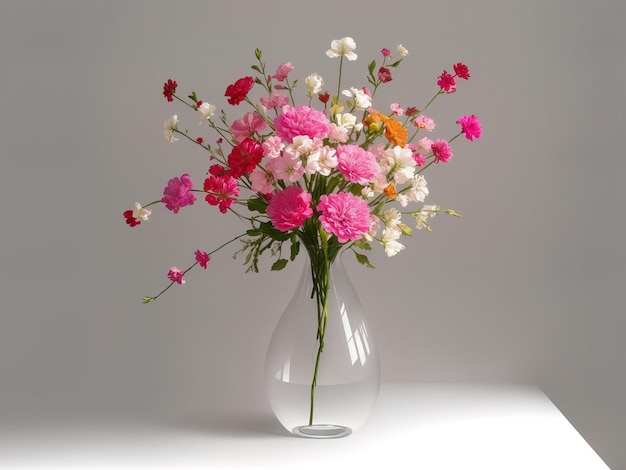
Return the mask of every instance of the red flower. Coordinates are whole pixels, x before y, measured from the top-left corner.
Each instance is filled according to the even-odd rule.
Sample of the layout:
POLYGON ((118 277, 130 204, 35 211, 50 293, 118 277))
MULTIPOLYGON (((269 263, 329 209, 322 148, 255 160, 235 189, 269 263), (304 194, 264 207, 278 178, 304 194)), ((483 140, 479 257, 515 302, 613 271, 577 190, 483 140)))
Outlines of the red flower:
POLYGON ((168 102, 172 102, 174 98, 173 99, 173 95, 176 91, 177 86, 177 82, 170 79, 168 79, 168 81, 164 83, 163 88, 163 94, 166 98, 168 102))
POLYGON ((226 213, 229 207, 235 202, 237 197, 239 194, 239 189, 236 180, 230 176, 227 175, 223 176, 211 176, 204 181, 204 191, 209 193, 204 199, 211 205, 217 206, 218 204, 221 213, 226 213))
POLYGON ((326 93, 321 94, 323 93, 318 94, 318 98, 320 101, 321 102, 325 104, 329 101, 330 96, 328 92, 324 92, 326 93))
POLYGON ((465 64, 461 63, 458 63, 453 66, 455 72, 458 77, 467 80, 470 78, 470 74, 468 68, 465 64))
POLYGON ((254 84, 254 79, 248 76, 237 80, 234 84, 229 85, 226 90, 225 95, 228 99, 228 103, 232 105, 237 105, 246 98, 247 94, 252 88, 254 84))
POLYGON ((131 227, 133 227, 140 224, 141 223, 141 219, 136 219, 133 215, 133 210, 128 210, 123 213, 123 215, 126 219, 126 223, 131 227))
POLYGON ((378 72, 378 78, 384 83, 386 83, 392 80, 392 76, 390 71, 388 68, 384 67, 380 67, 379 71, 378 72))
POLYGON ((229 168, 228 175, 234 178, 238 178, 245 174, 248 174, 259 164, 263 157, 263 148, 261 144, 255 140, 250 138, 246 138, 232 150, 228 157, 228 162, 229 168))
POLYGON ((454 76, 453 76, 444 70, 442 74, 438 78, 437 85, 447 93, 452 93, 456 91, 456 82, 454 76))
POLYGON ((221 165, 217 164, 214 164, 209 168, 208 173, 214 176, 221 176, 225 174, 226 172, 225 168, 221 165))

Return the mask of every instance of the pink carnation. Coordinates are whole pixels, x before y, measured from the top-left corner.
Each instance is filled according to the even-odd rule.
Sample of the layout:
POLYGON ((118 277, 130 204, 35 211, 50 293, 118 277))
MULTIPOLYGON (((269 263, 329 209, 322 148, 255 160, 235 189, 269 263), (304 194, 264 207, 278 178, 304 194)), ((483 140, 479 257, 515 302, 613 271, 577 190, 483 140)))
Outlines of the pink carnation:
POLYGON ((174 267, 170 268, 169 272, 168 273, 168 278, 173 282, 175 282, 181 285, 185 283, 184 276, 184 272, 174 266, 174 267))
POLYGON ((482 131, 482 127, 480 122, 478 118, 474 115, 467 115, 459 118, 456 123, 461 125, 462 132, 464 132, 467 139, 471 141, 475 138, 480 138, 482 131))
POLYGON ((283 141, 292 142, 293 138, 299 136, 307 136, 312 139, 317 138, 323 138, 327 137, 330 123, 325 115, 321 112, 313 108, 307 106, 293 107, 289 105, 285 105, 282 109, 282 113, 274 121, 276 133, 283 141))
POLYGON ((346 145, 339 145, 336 152, 338 163, 337 167, 347 181, 363 185, 366 185, 374 181, 380 172, 380 168, 373 154, 367 151, 355 144, 350 144, 346 145))
POLYGON ((370 231, 370 210, 365 200, 350 193, 341 192, 321 196, 320 201, 316 208, 321 214, 319 217, 323 229, 337 236, 340 244, 350 240, 354 241, 358 240, 370 231))
POLYGON ((274 75, 272 75, 272 78, 274 78, 278 81, 281 82, 285 80, 290 72, 292 71, 294 67, 292 66, 291 62, 286 62, 286 63, 279 65, 274 75))
POLYGON ((184 206, 191 205, 196 201, 196 195, 189 191, 193 188, 193 184, 189 175, 184 173, 180 178, 176 177, 169 180, 167 185, 163 193, 163 198, 160 200, 165 204, 167 209, 172 210, 175 214, 184 206))
POLYGON ((204 181, 204 190, 208 193, 205 198, 208 203, 215 206, 219 205, 220 212, 226 213, 228 209, 235 201, 239 193, 237 182, 233 177, 227 175, 223 176, 214 176, 212 175, 204 181))
POLYGON ((274 194, 267 208, 267 214, 274 226, 279 230, 285 232, 301 226, 305 220, 314 214, 310 205, 312 198, 310 194, 306 192, 301 188, 296 186, 288 186, 287 188, 274 194))
POLYGON ((288 97, 282 94, 272 93, 268 98, 264 97, 260 98, 260 101, 263 106, 268 109, 281 108, 290 102, 288 97))
POLYGON ((245 139, 250 137, 267 127, 267 124, 263 118, 256 112, 250 112, 245 114, 242 118, 236 120, 231 124, 230 131, 237 143, 241 143, 245 139))
POLYGON ((462 63, 458 63, 453 66, 455 72, 458 77, 467 80, 470 78, 470 75, 468 67, 464 64, 462 63))
POLYGON ((453 154, 452 153, 451 148, 447 141, 443 139, 438 139, 433 142, 431 146, 431 150, 435 157, 434 163, 443 162, 445 163, 449 161, 453 154))
POLYGON ((200 250, 197 250, 193 253, 195 254, 195 258, 198 263, 202 268, 206 269, 209 261, 210 261, 211 257, 205 252, 200 250))
POLYGON ((426 131, 431 132, 433 131, 435 127, 435 123, 433 119, 427 116, 423 115, 420 115, 415 118, 414 122, 414 126, 420 129, 424 129, 426 131))

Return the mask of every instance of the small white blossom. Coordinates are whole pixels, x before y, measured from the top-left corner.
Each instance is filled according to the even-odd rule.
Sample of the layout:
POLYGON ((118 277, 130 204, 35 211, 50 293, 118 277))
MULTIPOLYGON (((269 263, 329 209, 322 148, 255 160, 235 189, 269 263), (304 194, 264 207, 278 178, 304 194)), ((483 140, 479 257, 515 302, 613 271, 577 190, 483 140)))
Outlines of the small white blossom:
POLYGON ((411 180, 411 186, 407 193, 408 200, 415 202, 424 202, 425 198, 429 195, 429 190, 427 186, 427 183, 423 175, 419 175, 411 180))
POLYGON ((357 54, 352 51, 356 48, 356 44, 353 38, 349 37, 345 37, 338 40, 333 40, 331 43, 331 49, 327 50, 326 54, 329 58, 333 58, 341 56, 345 56, 347 60, 353 61, 357 59, 357 54))
POLYGON ((385 157, 380 162, 381 170, 387 175, 393 175, 394 183, 401 184, 405 183, 414 177, 416 163, 413 157, 412 151, 407 147, 403 148, 399 146, 394 146, 393 148, 385 151, 385 157))
POLYGON ((352 87, 348 90, 343 90, 342 93, 344 95, 353 98, 355 108, 362 110, 370 108, 372 103, 371 98, 364 90, 352 87))
POLYGON ((409 51, 401 44, 400 43, 397 47, 398 54, 402 57, 404 58, 405 57, 409 54, 409 51))
POLYGON ((214 114, 216 108, 214 105, 204 102, 199 106, 197 108, 199 125, 205 120, 210 119, 214 114))
POLYGON ((316 94, 321 92, 324 84, 323 78, 319 74, 313 73, 305 78, 305 85, 308 91, 309 96, 316 94))
POLYGON ((420 230, 425 227, 430 231, 430 226, 428 223, 428 218, 432 218, 436 215, 439 210, 439 206, 433 205, 424 205, 420 211, 414 213, 416 220, 416 227, 420 230))
POLYGON ((389 229, 397 229, 398 224, 401 222, 401 213, 395 208, 390 208, 383 212, 381 216, 381 219, 385 225, 389 229))
POLYGON ((139 219, 143 221, 148 221, 148 217, 151 215, 152 211, 142 207, 140 203, 136 202, 135 201, 134 208, 132 215, 135 219, 139 219))
POLYGON ((170 142, 175 142, 179 140, 174 135, 174 130, 177 130, 178 119, 177 115, 173 115, 163 123, 163 134, 166 140, 170 142))
POLYGON ((311 174, 318 173, 324 176, 328 176, 332 170, 338 165, 338 160, 336 156, 336 150, 330 147, 322 147, 322 148, 308 156, 306 166, 306 173, 310 175, 311 174))
POLYGON ((395 255, 406 247, 397 241, 400 237, 402 233, 399 229, 387 228, 383 232, 381 242, 388 257, 390 257, 395 255))
POLYGON ((341 114, 337 114, 335 115, 338 126, 348 130, 354 128, 356 124, 357 119, 355 115, 348 113, 341 114))

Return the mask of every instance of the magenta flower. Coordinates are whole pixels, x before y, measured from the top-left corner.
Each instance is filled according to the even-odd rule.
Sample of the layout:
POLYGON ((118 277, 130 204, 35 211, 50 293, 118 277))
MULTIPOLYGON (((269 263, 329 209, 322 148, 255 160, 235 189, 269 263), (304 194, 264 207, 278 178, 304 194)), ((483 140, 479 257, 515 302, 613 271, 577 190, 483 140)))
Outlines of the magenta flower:
POLYGON ((173 282, 175 282, 181 285, 185 283, 184 274, 184 272, 174 266, 174 267, 170 268, 169 272, 168 273, 168 278, 173 282))
POLYGON ((337 236, 339 242, 343 243, 349 240, 356 241, 369 232, 370 228, 370 209, 365 200, 350 193, 342 192, 326 195, 322 195, 316 209, 321 212, 319 219, 324 230, 337 236))
POLYGON ((204 181, 204 190, 208 193, 204 199, 211 205, 217 206, 218 204, 221 213, 226 213, 229 207, 235 202, 237 197, 239 194, 239 190, 236 179, 228 175, 222 176, 211 176, 204 181))
POLYGON ((454 76, 453 76, 444 70, 442 74, 438 78, 437 85, 443 90, 447 93, 452 93, 456 91, 456 82, 454 76))
POLYGON ((482 127, 480 122, 478 118, 474 115, 467 115, 459 118, 456 123, 461 125, 462 132, 464 132, 467 139, 471 141, 475 138, 480 138, 482 131, 482 127))
POLYGON ((312 139, 317 138, 323 139, 328 136, 329 121, 325 114, 313 108, 307 106, 293 107, 286 104, 282 109, 282 113, 274 121, 276 133, 282 140, 291 143, 294 137, 301 136, 307 136, 312 139))
POLYGON ((202 268, 206 269, 207 265, 211 258, 206 252, 199 250, 197 250, 193 253, 195 254, 195 258, 198 263, 202 268))
POLYGON ((384 48, 381 50, 381 54, 385 57, 388 57, 390 54, 390 50, 386 48, 384 48))
POLYGON ((193 184, 189 175, 184 173, 180 178, 176 177, 169 180, 167 185, 163 193, 164 195, 160 202, 165 203, 167 209, 171 210, 176 214, 183 206, 191 205, 196 201, 196 195, 189 191, 193 188, 193 184))
POLYGON ((349 144, 347 145, 338 145, 336 154, 338 162, 337 167, 347 181, 364 185, 366 185, 376 180, 380 172, 380 167, 374 155, 355 144, 349 144))
POLYGON ((278 192, 273 195, 267 208, 267 213, 273 225, 279 230, 285 232, 301 226, 305 220, 313 215, 311 204, 312 196, 301 188, 296 186, 288 186, 283 190, 278 192))
POLYGON ((173 101, 177 86, 177 82, 170 79, 168 79, 168 81, 164 83, 163 88, 163 94, 165 98, 166 98, 168 102, 172 102, 173 101))
POLYGON ((256 112, 248 112, 240 119, 233 121, 230 127, 230 131, 237 143, 240 143, 247 138, 251 137, 256 133, 266 128, 267 124, 263 118, 256 112))
POLYGON ((281 82, 285 80, 290 72, 292 71, 294 67, 292 66, 291 62, 286 62, 286 63, 279 65, 274 75, 270 76, 278 81, 281 82))
POLYGON ((462 63, 458 63, 453 66, 456 75, 460 78, 467 80, 470 78, 470 75, 468 67, 464 64, 462 63))
POLYGON ((449 161, 453 154, 450 146, 448 142, 444 139, 436 139, 431 146, 431 150, 435 157, 434 163, 443 162, 445 163, 449 161))

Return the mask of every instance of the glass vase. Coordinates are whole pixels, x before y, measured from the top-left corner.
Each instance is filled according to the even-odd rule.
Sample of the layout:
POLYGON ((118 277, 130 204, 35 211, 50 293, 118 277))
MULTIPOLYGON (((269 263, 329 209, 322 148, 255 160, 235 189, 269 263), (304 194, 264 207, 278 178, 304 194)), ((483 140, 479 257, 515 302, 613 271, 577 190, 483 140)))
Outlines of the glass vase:
POLYGON ((278 323, 271 338, 266 357, 265 376, 267 396, 275 416, 288 431, 298 436, 314 438, 333 438, 348 436, 364 424, 375 404, 379 392, 380 380, 379 356, 366 320, 364 310, 339 256, 324 266, 315 265, 319 258, 308 257, 294 294, 278 323))

